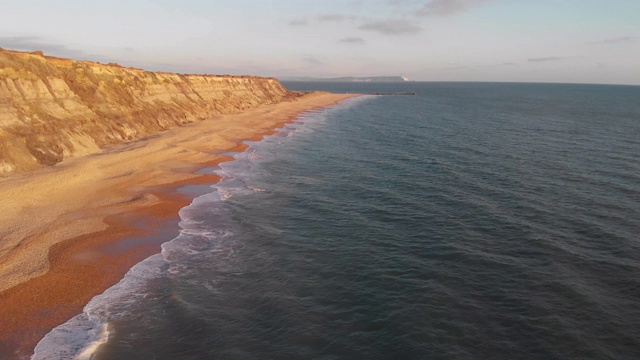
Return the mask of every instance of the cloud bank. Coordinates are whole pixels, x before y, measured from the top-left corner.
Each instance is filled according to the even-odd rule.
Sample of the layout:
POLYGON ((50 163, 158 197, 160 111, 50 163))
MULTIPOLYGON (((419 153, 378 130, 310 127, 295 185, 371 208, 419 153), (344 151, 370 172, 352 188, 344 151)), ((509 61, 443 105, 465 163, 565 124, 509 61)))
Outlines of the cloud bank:
POLYGON ((468 11, 470 8, 490 2, 495 0, 431 0, 420 9, 416 11, 416 15, 421 16, 447 16, 462 12, 468 11))
POLYGON ((308 25, 308 21, 305 19, 299 19, 295 20, 290 20, 288 24, 291 26, 304 26, 308 25))
POLYGON ((366 22, 359 27, 359 29, 368 31, 372 31, 380 33, 386 35, 400 35, 415 34, 421 32, 422 28, 414 23, 404 19, 394 19, 390 20, 384 20, 370 21, 366 22))
POLYGON ((624 37, 619 37, 606 39, 592 42, 594 44, 606 44, 604 45, 616 44, 633 42, 637 39, 636 38, 631 36, 622 36, 624 37))
POLYGON ((362 38, 358 37, 346 37, 341 39, 340 38, 339 42, 344 43, 358 44, 362 44, 366 41, 362 38))
POLYGON ((559 61, 563 59, 564 58, 558 57, 541 57, 539 58, 530 58, 526 61, 533 62, 537 62, 535 63, 544 62, 559 61))

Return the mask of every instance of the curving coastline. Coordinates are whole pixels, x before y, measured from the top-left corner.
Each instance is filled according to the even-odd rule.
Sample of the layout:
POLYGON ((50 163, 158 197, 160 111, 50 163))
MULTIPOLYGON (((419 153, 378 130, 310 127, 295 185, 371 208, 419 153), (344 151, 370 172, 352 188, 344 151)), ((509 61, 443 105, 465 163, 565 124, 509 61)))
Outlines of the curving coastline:
POLYGON ((66 158, 96 153, 106 145, 140 138, 173 127, 209 118, 213 114, 231 113, 265 104, 271 104, 300 97, 301 93, 288 91, 276 79, 247 76, 191 75, 145 71, 141 69, 123 67, 117 64, 105 64, 44 56, 41 52, 26 53, 0 49, 0 176, 55 164, 66 158))
POLYGON ((41 55, 0 50, 0 167, 4 176, 0 180, 0 319, 0 357, 21 358, 27 355, 44 334, 80 311, 87 301, 118 281, 131 266, 159 250, 159 238, 176 235, 177 210, 191 202, 188 195, 174 193, 177 188, 186 184, 216 182, 216 176, 196 173, 197 169, 227 160, 223 152, 243 150, 242 141, 259 138, 296 117, 301 112, 330 105, 355 95, 316 93, 306 94, 288 91, 275 79, 248 77, 186 75, 155 73, 109 65, 45 57, 41 55), (86 79, 97 81, 93 95, 75 90, 78 85, 67 78, 71 70, 88 74, 86 79), (155 238, 140 242, 122 251, 113 248, 120 238, 155 238), (119 91, 126 79, 136 84, 119 91), (175 223, 167 227, 167 218, 175 223))

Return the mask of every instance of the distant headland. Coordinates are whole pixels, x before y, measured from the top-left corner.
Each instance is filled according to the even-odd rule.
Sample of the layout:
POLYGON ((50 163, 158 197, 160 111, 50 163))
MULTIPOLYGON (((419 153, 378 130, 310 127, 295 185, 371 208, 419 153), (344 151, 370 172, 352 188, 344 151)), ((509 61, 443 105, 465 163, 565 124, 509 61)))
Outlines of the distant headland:
POLYGON ((358 82, 377 83, 402 82, 406 82, 413 81, 403 76, 382 76, 362 77, 358 77, 348 76, 346 77, 320 78, 312 77, 280 77, 279 80, 284 81, 299 81, 322 82, 358 82))

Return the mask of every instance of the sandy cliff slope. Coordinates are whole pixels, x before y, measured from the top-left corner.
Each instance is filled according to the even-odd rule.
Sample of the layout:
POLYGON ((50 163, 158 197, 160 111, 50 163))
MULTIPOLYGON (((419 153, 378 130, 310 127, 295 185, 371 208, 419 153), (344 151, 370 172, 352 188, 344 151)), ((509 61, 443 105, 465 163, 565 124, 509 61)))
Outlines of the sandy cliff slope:
POLYGON ((230 113, 264 104, 276 103, 299 95, 285 89, 276 79, 270 78, 157 73, 111 64, 104 64, 43 56, 41 52, 25 53, 0 49, 0 176, 55 164, 66 158, 96 153, 105 145, 143 137, 169 128, 208 118, 215 114, 230 113))

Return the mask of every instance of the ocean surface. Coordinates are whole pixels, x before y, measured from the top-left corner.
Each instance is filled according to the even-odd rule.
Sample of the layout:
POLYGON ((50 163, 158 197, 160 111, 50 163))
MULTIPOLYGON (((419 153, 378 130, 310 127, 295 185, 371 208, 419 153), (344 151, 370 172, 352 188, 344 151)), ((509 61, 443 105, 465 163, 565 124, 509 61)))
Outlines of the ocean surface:
POLYGON ((261 141, 248 143, 250 149, 218 167, 201 170, 223 175, 221 183, 196 189, 201 195, 180 212, 182 232, 158 253, 134 267, 120 283, 93 299, 79 315, 49 333, 36 348, 34 359, 88 358, 115 359, 640 359, 640 87, 591 85, 414 82, 395 84, 284 83, 289 89, 346 92, 416 91, 416 96, 362 96, 328 108, 305 113, 293 123, 261 141))

